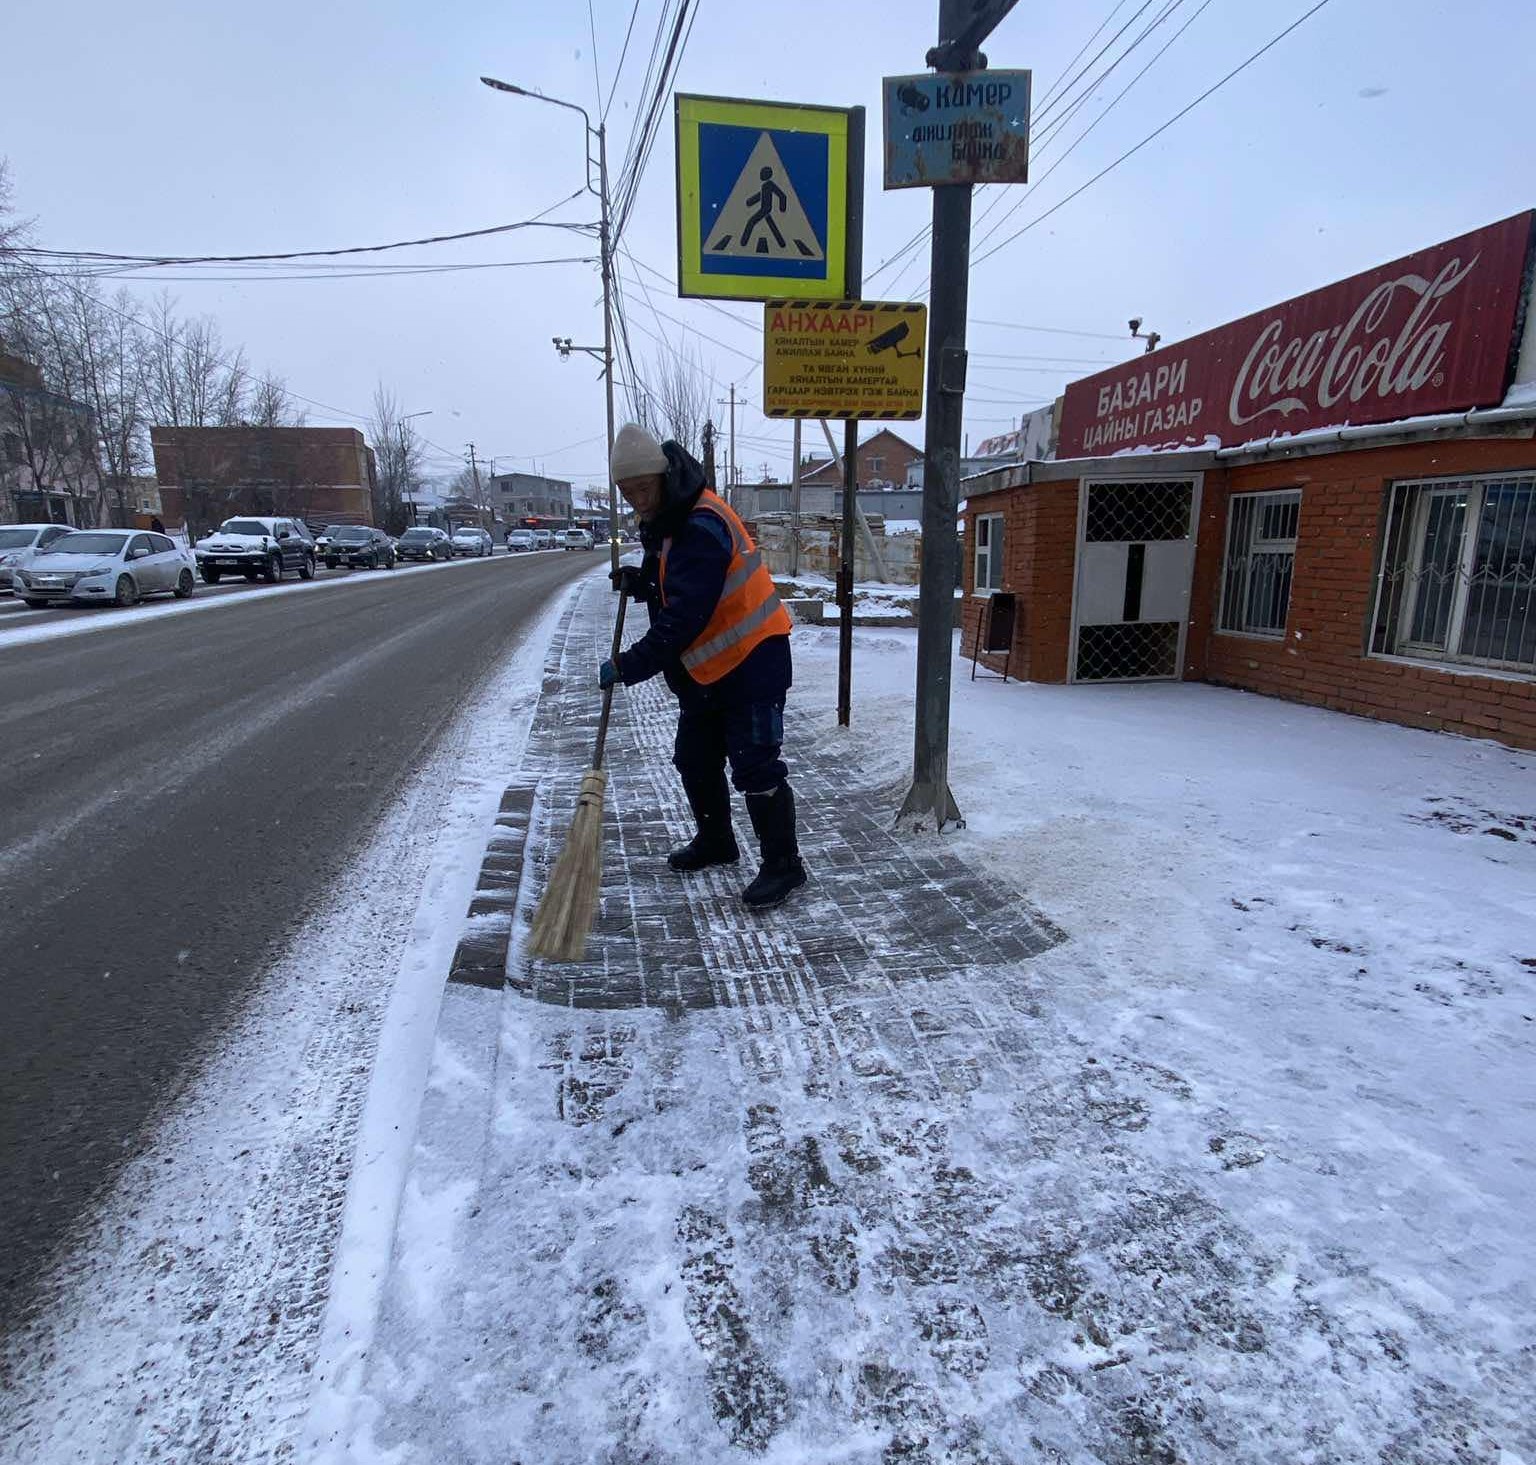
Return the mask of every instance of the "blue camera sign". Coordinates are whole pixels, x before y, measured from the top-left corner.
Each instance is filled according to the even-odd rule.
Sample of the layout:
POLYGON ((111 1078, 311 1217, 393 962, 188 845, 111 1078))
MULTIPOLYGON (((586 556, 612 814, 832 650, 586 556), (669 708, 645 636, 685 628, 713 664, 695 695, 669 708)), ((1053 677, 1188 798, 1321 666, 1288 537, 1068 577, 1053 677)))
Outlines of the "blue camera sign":
POLYGON ((885 189, 942 185, 1027 182, 1028 170, 1031 72, 1024 70, 934 73, 884 78, 885 189))

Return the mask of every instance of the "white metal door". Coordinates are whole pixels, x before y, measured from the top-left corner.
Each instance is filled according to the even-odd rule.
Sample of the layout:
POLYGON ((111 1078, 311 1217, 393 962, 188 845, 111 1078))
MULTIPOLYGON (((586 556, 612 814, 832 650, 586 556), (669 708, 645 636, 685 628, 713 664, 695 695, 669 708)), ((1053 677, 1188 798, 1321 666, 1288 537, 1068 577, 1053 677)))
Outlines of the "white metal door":
POLYGON ((1199 479, 1087 481, 1081 486, 1071 669, 1072 681, 1178 679, 1182 665, 1199 509, 1199 479))

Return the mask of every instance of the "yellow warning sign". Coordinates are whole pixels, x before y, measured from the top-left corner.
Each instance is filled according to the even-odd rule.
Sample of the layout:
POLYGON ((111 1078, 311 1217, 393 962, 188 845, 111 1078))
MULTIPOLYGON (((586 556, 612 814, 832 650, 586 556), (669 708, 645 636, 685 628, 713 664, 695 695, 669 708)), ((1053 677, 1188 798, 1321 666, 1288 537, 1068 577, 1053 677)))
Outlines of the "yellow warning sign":
POLYGON ((764 413, 769 417, 892 420, 912 420, 922 416, 927 307, 918 303, 776 300, 766 303, 764 321, 764 413))

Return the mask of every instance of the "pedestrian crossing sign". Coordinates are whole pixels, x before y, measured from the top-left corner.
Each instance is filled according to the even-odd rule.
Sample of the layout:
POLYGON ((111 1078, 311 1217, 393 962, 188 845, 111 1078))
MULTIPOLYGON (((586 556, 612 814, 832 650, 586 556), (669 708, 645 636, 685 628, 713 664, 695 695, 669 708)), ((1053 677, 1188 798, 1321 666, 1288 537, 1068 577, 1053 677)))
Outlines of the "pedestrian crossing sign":
POLYGON ((839 300, 848 294, 851 110, 771 102, 679 95, 675 104, 678 180, 679 296, 762 301, 791 295, 799 299, 839 300))

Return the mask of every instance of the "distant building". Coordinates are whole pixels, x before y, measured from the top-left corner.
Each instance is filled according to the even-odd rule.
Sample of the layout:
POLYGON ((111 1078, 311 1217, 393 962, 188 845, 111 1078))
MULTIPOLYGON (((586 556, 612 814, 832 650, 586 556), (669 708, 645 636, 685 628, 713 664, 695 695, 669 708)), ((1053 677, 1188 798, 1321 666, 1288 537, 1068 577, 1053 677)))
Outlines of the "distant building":
MULTIPOLYGON (((888 429, 881 429, 859 445, 856 456, 856 480, 859 490, 896 488, 906 485, 910 466, 921 461, 923 453, 888 429)), ((840 486, 842 476, 836 460, 828 458, 802 459, 801 474, 802 485, 821 485, 840 486)))
POLYGON ((357 429, 325 427, 229 427, 195 428, 155 426, 150 433, 164 521, 169 525, 186 524, 194 535, 205 534, 233 515, 283 515, 301 518, 313 525, 374 523, 375 461, 373 452, 357 429))
POLYGON ((490 480, 491 500, 498 518, 509 526, 526 517, 544 517, 570 520, 573 509, 572 486, 570 482, 529 473, 514 472, 494 475, 490 480))
POLYGON ((102 493, 95 423, 88 407, 47 389, 39 366, 0 350, 0 522, 55 522, 88 527, 96 524, 102 493))

